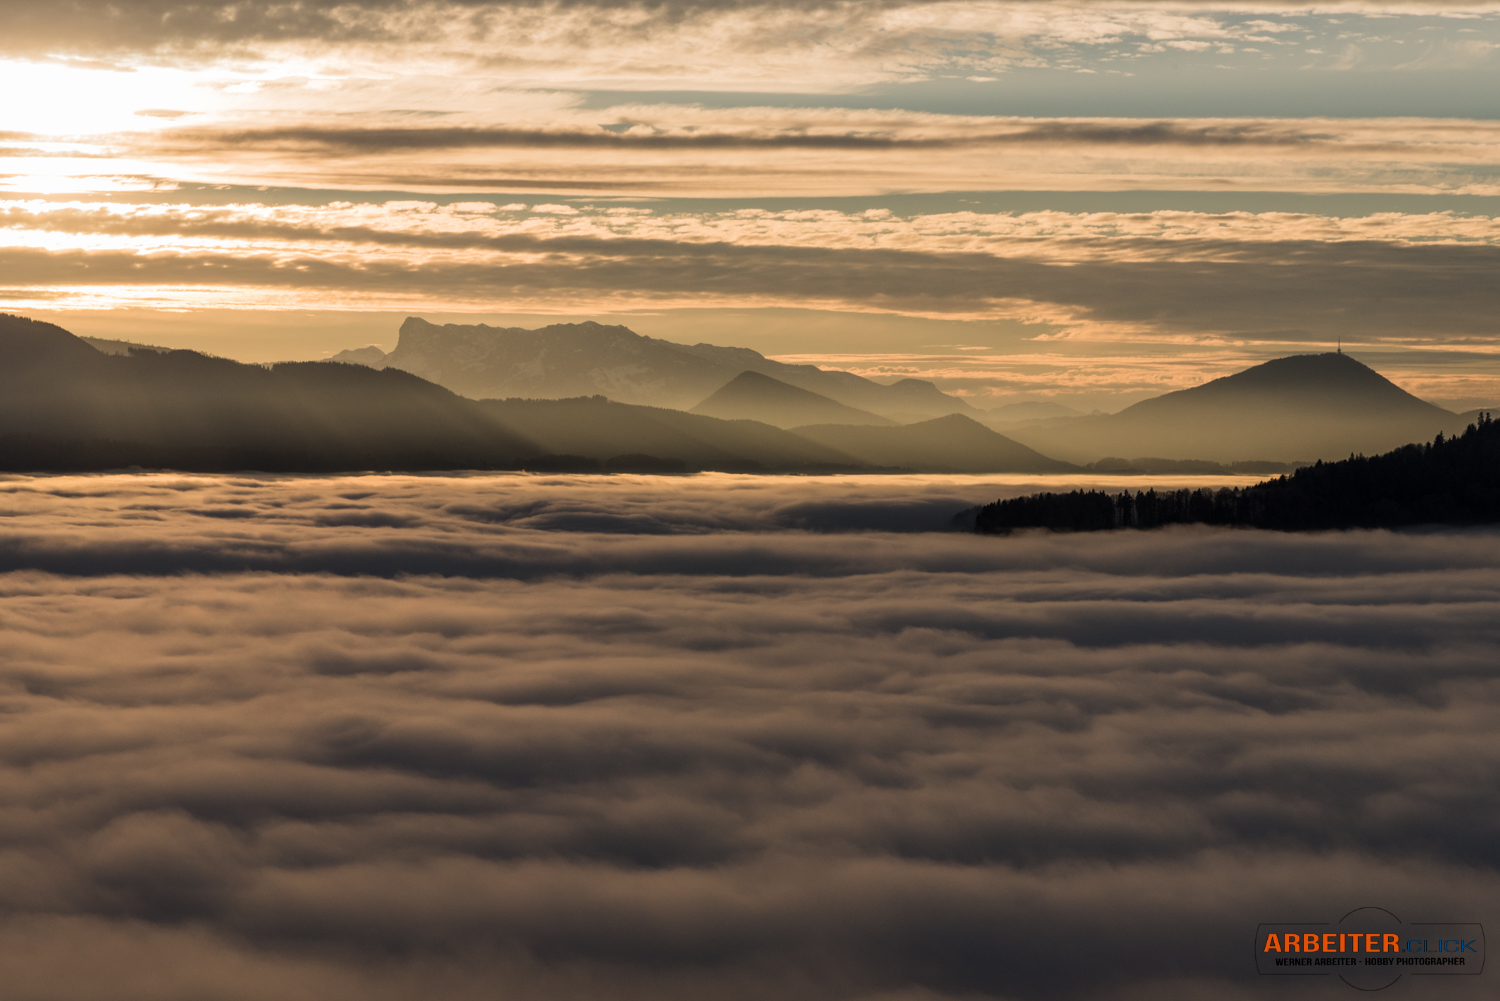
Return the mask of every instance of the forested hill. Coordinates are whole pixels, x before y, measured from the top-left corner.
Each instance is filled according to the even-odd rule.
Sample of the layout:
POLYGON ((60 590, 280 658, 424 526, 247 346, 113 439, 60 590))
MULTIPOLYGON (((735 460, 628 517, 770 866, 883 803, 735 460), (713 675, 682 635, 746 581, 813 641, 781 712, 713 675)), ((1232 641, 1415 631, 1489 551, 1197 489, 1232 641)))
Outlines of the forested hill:
POLYGON ((1391 527, 1425 524, 1479 524, 1500 522, 1500 425, 1485 413, 1461 435, 1445 439, 1441 434, 1430 444, 1410 444, 1376 457, 1353 456, 1346 460, 1316 464, 1250 487, 1111 494, 1099 491, 1040 494, 998 501, 980 508, 973 517, 976 532, 998 534, 1021 528, 1045 528, 1057 531, 1089 531, 1195 523, 1244 526, 1286 530, 1391 527))

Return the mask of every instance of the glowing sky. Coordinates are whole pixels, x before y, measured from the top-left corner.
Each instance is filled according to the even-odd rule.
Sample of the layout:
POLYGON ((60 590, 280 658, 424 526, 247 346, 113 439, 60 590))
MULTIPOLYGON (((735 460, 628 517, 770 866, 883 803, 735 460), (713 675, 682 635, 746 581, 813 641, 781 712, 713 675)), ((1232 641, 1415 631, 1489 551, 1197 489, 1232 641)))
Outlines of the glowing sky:
POLYGON ((560 316, 611 320, 655 336, 735 344, 878 375, 918 374, 979 398, 1053 398, 1107 408, 1278 355, 1344 345, 1415 392, 1456 409, 1500 401, 1495 317, 1500 311, 1500 4, 911 3, 279 3, 195 4, 164 0, 20 2, 0 10, 0 310, 47 317, 81 333, 187 346, 248 359, 314 357, 372 341, 391 348, 402 315, 546 323, 560 316))

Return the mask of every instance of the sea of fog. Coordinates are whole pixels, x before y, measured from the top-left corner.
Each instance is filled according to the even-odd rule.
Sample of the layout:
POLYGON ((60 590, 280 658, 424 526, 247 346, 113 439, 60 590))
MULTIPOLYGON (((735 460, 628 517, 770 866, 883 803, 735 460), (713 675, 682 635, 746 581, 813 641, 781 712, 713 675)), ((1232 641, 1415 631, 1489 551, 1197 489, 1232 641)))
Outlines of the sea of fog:
MULTIPOLYGON (((1351 988, 1328 978, 1256 978, 1250 944, 1259 922, 1334 921, 1356 906, 1383 906, 1406 921, 1500 921, 1500 530, 1282 534, 1189 526, 1153 532, 983 537, 947 530, 954 514, 976 503, 1039 489, 1203 485, 1245 480, 1045 477, 138 476, 0 477, 0 994, 27 1001, 597 1001, 926 1001, 1348 997, 1351 988)), ((1494 997, 1490 975, 1406 978, 1388 996, 1457 999, 1494 997)))

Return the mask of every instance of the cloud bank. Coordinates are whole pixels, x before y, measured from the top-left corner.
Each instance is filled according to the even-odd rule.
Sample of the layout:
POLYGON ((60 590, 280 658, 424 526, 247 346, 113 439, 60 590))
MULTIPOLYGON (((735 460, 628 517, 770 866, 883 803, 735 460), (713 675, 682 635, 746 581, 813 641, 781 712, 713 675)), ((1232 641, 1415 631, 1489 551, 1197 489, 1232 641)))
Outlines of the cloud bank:
POLYGON ((831 0, 739 0, 639 2, 624 0, 520 0, 359 0, 244 0, 229 7, 188 0, 77 0, 61 7, 18 0, 0 12, 0 53, 24 56, 68 56, 86 65, 143 60, 188 65, 255 58, 363 69, 392 64, 486 72, 496 78, 545 83, 675 82, 711 88, 823 89, 1040 67, 1122 69, 1163 56, 1211 67, 1237 55, 1240 66, 1284 50, 1289 63, 1314 61, 1336 69, 1354 64, 1481 65, 1493 49, 1487 41, 1444 32, 1445 47, 1424 53, 1388 51, 1393 17, 1442 29, 1441 16, 1481 19, 1497 10, 1490 1, 1432 0, 1337 4, 1319 8, 1280 2, 1211 0, 1170 4, 892 0, 857 4, 831 0))
POLYGON ((1480 243, 1406 244, 1373 241, 1141 240, 1139 259, 1130 259, 1131 239, 1058 261, 1058 243, 1040 246, 1035 256, 1014 245, 1005 253, 699 242, 597 235, 539 237, 524 231, 479 238, 447 234, 385 234, 354 230, 341 234, 422 251, 361 254, 351 245, 338 254, 319 247, 206 246, 142 253, 131 250, 16 246, 0 249, 0 264, 22 303, 28 286, 50 294, 66 290, 79 308, 115 303, 192 305, 340 305, 346 308, 548 309, 565 300, 581 311, 669 306, 798 306, 975 318, 1007 317, 1128 334, 1208 335, 1233 332, 1296 331, 1319 343, 1341 335, 1441 343, 1446 339, 1488 338, 1496 308, 1496 246, 1480 243))
MULTIPOLYGON (((1496 194, 1494 122, 1425 118, 1040 118, 833 107, 704 107, 694 103, 624 102, 593 108, 568 95, 492 87, 493 105, 482 110, 365 106, 374 98, 319 90, 302 93, 313 82, 298 80, 294 86, 268 88, 258 107, 208 107, 178 112, 121 109, 109 124, 70 117, 59 108, 7 142, 7 189, 47 192, 46 179, 65 176, 84 186, 117 174, 162 184, 276 185, 311 189, 444 192, 547 191, 601 195, 719 198, 845 196, 879 197, 893 192, 1004 190, 1225 190, 1226 183, 1256 191, 1496 194)), ((183 83, 187 97, 215 88, 183 83)), ((171 99, 146 92, 138 101, 171 99)), ((24 109, 10 119, 28 121, 24 109)))
MULTIPOLYGON (((1500 810, 1494 791, 1500 540, 1494 533, 1276 535, 1204 531, 991 540, 955 534, 805 531, 813 510, 925 519, 947 504, 1031 487, 1017 478, 874 481, 511 477, 212 478, 156 476, 4 480, 0 774, 0 964, 10 993, 33 999, 492 998, 1232 999, 1259 996, 1246 951, 1255 923, 1295 916, 1321 921, 1375 903, 1409 920, 1495 920, 1500 810)), ((1444 998, 1486 997, 1480 978, 1438 982, 1444 998)))

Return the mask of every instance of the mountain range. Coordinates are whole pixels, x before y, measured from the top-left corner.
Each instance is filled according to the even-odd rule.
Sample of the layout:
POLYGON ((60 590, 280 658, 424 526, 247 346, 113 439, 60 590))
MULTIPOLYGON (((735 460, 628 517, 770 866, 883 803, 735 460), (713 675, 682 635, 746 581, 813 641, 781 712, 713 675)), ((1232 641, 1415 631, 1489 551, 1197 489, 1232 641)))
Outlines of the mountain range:
MULTIPOLYGON (((52 324, 0 314, 0 468, 16 471, 59 471, 142 467, 208 471, 250 470, 304 472, 355 470, 485 469, 796 472, 884 470, 947 471, 955 467, 949 454, 911 448, 910 437, 923 434, 922 425, 868 427, 877 436, 859 443, 855 455, 823 440, 818 428, 804 435, 766 423, 615 402, 598 395, 565 399, 471 400, 401 369, 322 362, 251 365, 192 352, 107 343, 109 354, 52 324)), ((1030 451, 957 414, 978 447, 964 462, 991 463, 985 472, 1023 471, 1004 463, 1013 454, 1034 466, 1030 451)), ((788 388, 778 384, 759 388, 777 398, 788 388)), ((810 404, 819 413, 833 402, 814 398, 810 404)))
MULTIPOLYGON (((1075 470, 1074 461, 1096 472, 1278 472, 1286 463, 1377 453, 1439 433, 1458 434, 1471 419, 1420 400, 1345 353, 1281 358, 1190 389, 1147 400, 1114 415, 1030 417, 1005 435, 959 412, 924 418, 907 410, 884 414, 845 401, 873 393, 887 408, 922 399, 938 407, 960 402, 919 381, 885 387, 848 373, 781 365, 802 381, 845 392, 843 400, 752 369, 737 370, 680 409, 627 403, 596 393, 555 399, 522 397, 471 399, 397 366, 376 347, 346 354, 377 365, 332 361, 249 365, 192 352, 76 337, 59 327, 0 315, 0 466, 9 469, 116 468, 131 465, 193 469, 297 470, 487 468, 794 471, 881 470, 1042 473, 1075 470)), ((676 379, 674 393, 706 378, 704 352, 721 368, 739 357, 779 366, 746 349, 675 345, 599 324, 563 324, 536 332, 444 327, 408 319, 401 339, 408 361, 423 343, 451 381, 466 370, 463 358, 436 350, 464 337, 543 345, 530 373, 511 373, 513 381, 555 384, 564 374, 593 378, 576 355, 593 339, 607 362, 615 349, 675 361, 677 375, 643 367, 657 387, 676 379)), ((1044 414, 1054 408, 1028 405, 1007 415, 1044 414)), ((492 374, 493 355, 470 373, 492 374)))
POLYGON ((931 382, 907 378, 888 387, 851 373, 773 361, 748 348, 680 344, 641 335, 624 326, 589 322, 558 324, 536 329, 447 324, 440 326, 412 316, 402 324, 396 349, 384 355, 377 346, 342 352, 330 360, 405 370, 471 398, 561 398, 603 395, 620 402, 688 410, 744 372, 755 372, 853 408, 897 420, 920 420, 952 413, 983 416, 961 399, 941 393, 931 382))
MULTIPOLYGON (((1033 401, 980 410, 922 380, 908 379, 886 386, 850 373, 773 361, 747 348, 679 344, 592 322, 556 324, 536 330, 431 323, 413 316, 402 323, 397 348, 388 355, 374 346, 338 354, 334 360, 408 371, 469 397, 556 398, 590 395, 729 419, 751 419, 789 430, 813 426, 914 424, 955 413, 967 416, 1040 455, 1106 470, 1171 470, 1173 463, 1199 462, 1205 472, 1228 466, 1269 469, 1265 464, 1294 464, 1381 452, 1408 442, 1460 432, 1473 416, 1455 414, 1413 396, 1351 356, 1340 352, 1281 358, 1205 384, 1143 401, 1116 414, 1083 414, 1051 401, 1033 401)), ((881 453, 894 466, 902 448, 881 453)))

